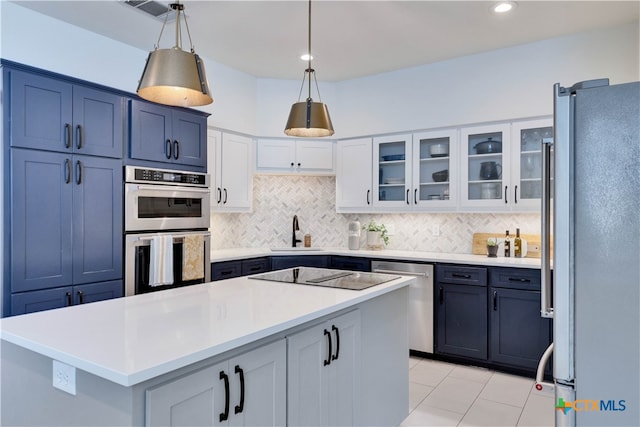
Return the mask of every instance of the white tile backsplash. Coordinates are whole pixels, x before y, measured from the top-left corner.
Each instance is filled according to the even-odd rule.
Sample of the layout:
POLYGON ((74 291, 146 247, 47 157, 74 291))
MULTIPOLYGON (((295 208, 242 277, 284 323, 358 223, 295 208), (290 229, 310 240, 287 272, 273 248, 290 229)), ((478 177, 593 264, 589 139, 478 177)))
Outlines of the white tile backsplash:
MULTIPOLYGON (((335 177, 328 176, 254 175, 253 212, 240 214, 219 213, 211 212, 212 249, 247 247, 279 247, 291 245, 292 223, 293 215, 298 215, 301 233, 311 233, 313 246, 324 247, 347 247, 347 229, 349 221, 358 220, 363 224, 372 219, 390 225, 393 230, 388 248, 402 250, 433 251, 451 253, 471 253, 473 232, 503 232, 508 229, 513 236, 517 227, 525 234, 540 234, 540 216, 536 214, 446 213, 351 214, 336 213, 335 200, 335 177), (434 224, 439 228, 439 236, 433 236, 434 224)), ((364 232, 361 241, 361 247, 365 246, 364 232)))

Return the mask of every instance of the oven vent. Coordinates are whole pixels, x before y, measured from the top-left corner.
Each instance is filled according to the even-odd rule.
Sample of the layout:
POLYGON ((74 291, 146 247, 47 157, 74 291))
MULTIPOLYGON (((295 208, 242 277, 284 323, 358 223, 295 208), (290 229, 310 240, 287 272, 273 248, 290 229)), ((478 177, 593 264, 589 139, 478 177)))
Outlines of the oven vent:
POLYGON ((175 19, 175 14, 173 10, 169 8, 168 3, 162 3, 157 1, 151 0, 124 0, 123 4, 130 6, 137 10, 145 13, 155 18, 156 19, 164 21, 166 15, 169 14, 167 18, 168 21, 175 19))

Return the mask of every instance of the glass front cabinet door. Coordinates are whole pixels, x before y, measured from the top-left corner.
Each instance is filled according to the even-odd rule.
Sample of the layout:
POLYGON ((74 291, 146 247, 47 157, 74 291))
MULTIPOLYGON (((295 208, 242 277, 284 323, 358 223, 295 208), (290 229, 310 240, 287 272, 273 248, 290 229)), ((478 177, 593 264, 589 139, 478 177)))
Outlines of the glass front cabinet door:
POLYGON ((449 130, 432 131, 413 134, 413 203, 425 210, 440 210, 455 209, 457 198, 457 183, 458 172, 457 167, 458 153, 457 132, 454 128, 449 130))
POLYGON ((552 119, 530 120, 512 123, 512 137, 515 149, 512 154, 512 173, 514 185, 513 204, 513 210, 539 212, 542 187, 541 174, 541 148, 542 138, 553 138, 552 119))
POLYGON ((411 206, 411 178, 412 134, 404 134, 373 138, 374 192, 374 206, 389 208, 406 208, 411 206))
POLYGON ((510 144, 510 124, 499 124, 462 128, 461 133, 461 156, 462 164, 461 179, 461 206, 470 209, 491 210, 495 211, 510 210, 510 200, 513 196, 511 189, 509 164, 510 144))

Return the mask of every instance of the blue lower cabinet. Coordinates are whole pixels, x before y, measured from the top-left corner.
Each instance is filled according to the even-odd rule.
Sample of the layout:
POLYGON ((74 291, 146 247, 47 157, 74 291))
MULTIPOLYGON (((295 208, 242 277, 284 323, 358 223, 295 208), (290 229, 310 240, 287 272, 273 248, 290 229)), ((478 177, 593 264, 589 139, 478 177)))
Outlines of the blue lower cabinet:
POLYGON ((482 360, 486 360, 488 355, 487 306, 487 288, 483 286, 451 284, 447 283, 439 283, 436 287, 437 337, 436 352, 440 353, 482 360))
POLYGON ((331 262, 330 267, 334 269, 369 272, 371 270, 371 260, 367 258, 344 256, 331 256, 331 262))
POLYGON ((540 292, 514 289, 496 288, 491 287, 489 291, 490 307, 490 353, 489 358, 491 362, 497 363, 524 369, 535 370, 543 353, 551 342, 551 319, 540 318, 540 292))
POLYGON ((212 263, 211 270, 211 280, 215 281, 233 278, 242 276, 242 261, 239 260, 235 261, 228 261, 218 262, 212 263))
POLYGON ((11 295, 11 315, 17 315, 24 314, 81 304, 95 302, 124 296, 123 281, 121 280, 105 282, 34 291, 14 294, 11 295))
POLYGON ((309 267, 328 268, 330 261, 328 255, 305 255, 303 256, 277 256, 271 258, 271 266, 272 270, 278 270, 296 267, 309 267))

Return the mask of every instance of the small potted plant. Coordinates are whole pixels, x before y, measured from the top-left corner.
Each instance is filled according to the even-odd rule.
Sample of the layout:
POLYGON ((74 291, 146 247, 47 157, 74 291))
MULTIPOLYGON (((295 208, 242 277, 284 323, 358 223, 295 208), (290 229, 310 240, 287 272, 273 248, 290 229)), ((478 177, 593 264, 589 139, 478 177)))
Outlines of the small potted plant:
POLYGON ((363 228, 367 233, 367 245, 369 249, 376 250, 380 250, 388 244, 389 240, 388 231, 384 224, 378 224, 372 219, 369 223, 364 225, 363 228))
POLYGON ((488 257, 497 257, 498 245, 497 239, 495 238, 488 238, 487 241, 487 249, 488 257))

